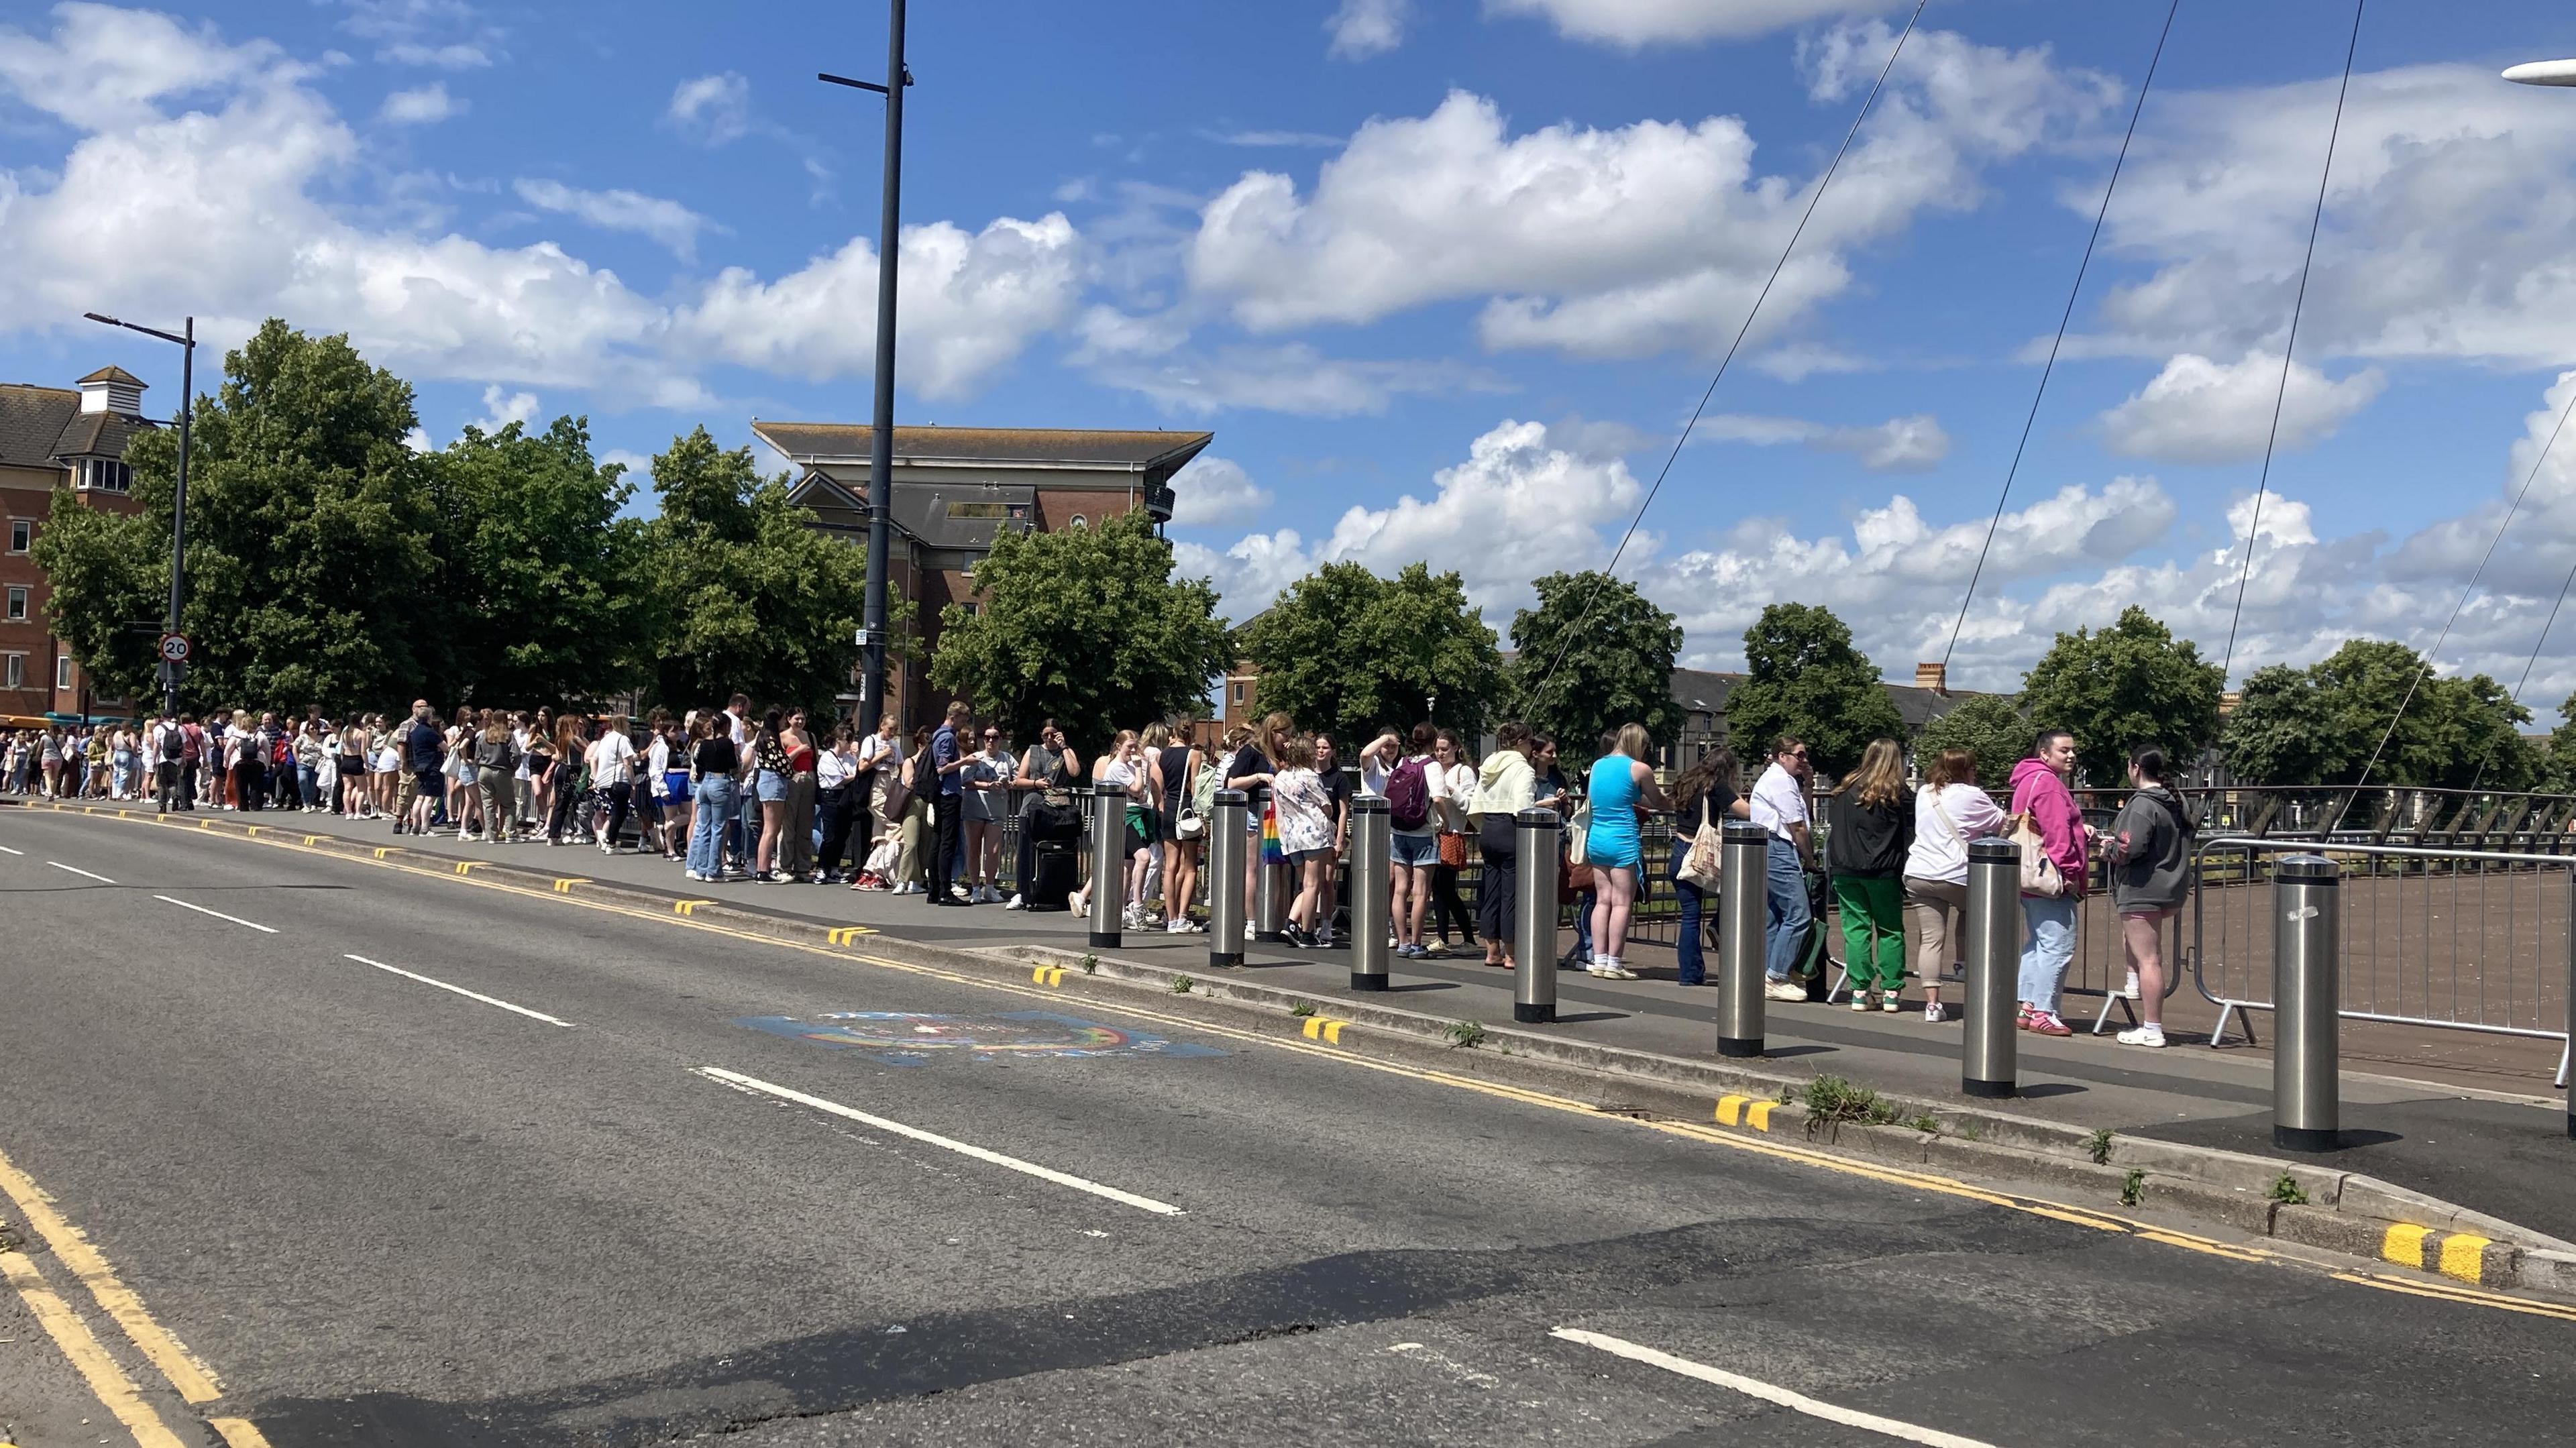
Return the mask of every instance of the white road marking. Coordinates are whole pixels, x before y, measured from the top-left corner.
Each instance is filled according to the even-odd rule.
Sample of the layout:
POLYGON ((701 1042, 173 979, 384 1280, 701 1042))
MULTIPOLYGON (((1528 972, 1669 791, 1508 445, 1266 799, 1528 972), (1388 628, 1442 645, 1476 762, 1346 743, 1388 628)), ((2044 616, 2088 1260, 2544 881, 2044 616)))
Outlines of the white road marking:
POLYGON ((354 954, 347 954, 344 958, 524 1016, 561 1027, 572 1028, 574 1023, 455 985, 354 954))
POLYGON ((24 853, 23 851, 4 846, 0 846, 0 852, 4 852, 12 856, 18 856, 23 857, 24 853))
POLYGON ((695 1073, 723 1083, 787 1100, 836 1116, 1156 1214, 1177 1216, 1183 1214, 1181 1208, 861 1111, 831 1101, 717 1067, 693 1068, 695 1073))
POLYGON ((53 867, 100 882, 113 885, 115 881, 107 877, 51 860, 45 862, 53 867))
POLYGON ((151 898, 266 933, 278 933, 275 928, 236 917, 164 895, 156 895, 151 898))
POLYGON ((1935 1448, 1994 1448, 1991 1443, 1830 1404, 1762 1381, 1668 1354, 1636 1343, 1586 1330, 1558 1327, 1549 1335, 1722 1387, 1812 1417, 1935 1448))

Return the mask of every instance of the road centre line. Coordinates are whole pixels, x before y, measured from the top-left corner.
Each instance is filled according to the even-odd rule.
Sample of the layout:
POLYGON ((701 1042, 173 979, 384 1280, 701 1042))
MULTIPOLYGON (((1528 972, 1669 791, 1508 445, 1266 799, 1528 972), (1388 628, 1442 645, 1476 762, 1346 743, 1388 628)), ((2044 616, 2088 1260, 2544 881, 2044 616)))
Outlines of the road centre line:
POLYGON ((0 846, 0 851, 10 855, 23 857, 24 851, 5 846, 0 846))
MULTIPOLYGON (((1120 1001, 1096 1001, 1097 1009, 1278 1050, 1303 1053, 1355 1068, 1431 1083, 1732 1150, 1773 1157, 1817 1169, 2131 1235, 2140 1240, 2239 1262, 2318 1273, 2347 1283, 2476 1306, 2576 1321, 2576 1307, 2495 1292, 2405 1281, 2382 1274, 2353 1274, 2252 1243, 2222 1242, 2095 1210, 1979 1187, 1954 1178, 1877 1166, 1817 1150, 1673 1120, 1603 1115, 1587 1102, 1435 1070, 1385 1061, 1263 1032, 1214 1024, 1120 1001)), ((875 955, 855 954, 794 940, 576 896, 562 896, 497 880, 477 880, 385 859, 383 850, 368 858, 262 838, 257 843, 349 863, 552 902, 676 928, 716 934, 733 940, 910 974, 1004 994, 1059 1001, 1062 996, 1041 989, 875 955)))
POLYGON ((266 933, 278 933, 275 928, 216 911, 165 895, 155 895, 151 898, 266 933))
POLYGON ((784 1087, 714 1066, 693 1068, 694 1073, 722 1083, 791 1101, 832 1115, 1160 1215, 1175 1216, 1184 1214, 1178 1207, 874 1115, 784 1087))
POLYGON ((1679 1357, 1626 1340, 1586 1330, 1560 1327, 1551 1330, 1550 1336, 1722 1387, 1808 1416, 1934 1448, 1994 1448, 1984 1441, 1827 1403, 1769 1383, 1679 1357))
POLYGON ((444 990, 533 1019, 561 1027, 572 1028, 574 1023, 446 982, 354 954, 345 954, 346 959, 444 990))
POLYGON ((117 882, 107 877, 56 861, 47 860, 47 865, 103 883, 113 885, 117 882))

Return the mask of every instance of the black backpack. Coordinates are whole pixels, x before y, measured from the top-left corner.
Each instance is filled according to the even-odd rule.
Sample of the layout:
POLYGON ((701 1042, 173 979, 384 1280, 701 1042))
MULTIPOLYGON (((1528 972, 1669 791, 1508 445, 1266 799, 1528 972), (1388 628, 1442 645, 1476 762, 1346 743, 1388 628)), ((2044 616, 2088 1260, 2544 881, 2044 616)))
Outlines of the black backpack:
POLYGON ((175 763, 182 760, 185 747, 185 733, 178 724, 170 724, 163 727, 160 748, 160 757, 163 761, 175 763))

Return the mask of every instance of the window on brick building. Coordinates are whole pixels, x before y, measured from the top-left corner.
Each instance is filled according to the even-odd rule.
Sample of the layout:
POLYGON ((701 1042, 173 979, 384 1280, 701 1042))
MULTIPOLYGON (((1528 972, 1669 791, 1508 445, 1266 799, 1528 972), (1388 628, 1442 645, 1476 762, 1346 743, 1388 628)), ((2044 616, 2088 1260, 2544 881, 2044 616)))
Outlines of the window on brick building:
POLYGON ((109 459, 84 459, 77 466, 77 488, 115 493, 130 492, 130 467, 121 461, 109 459))
POLYGON ((24 687, 25 665, 25 655, 20 653, 0 654, 0 687, 17 689, 24 687))
POLYGON ((68 691, 72 686, 72 675, 73 663, 69 655, 58 655, 54 686, 57 691, 68 691))
POLYGON ((28 616, 29 600, 29 588, 22 586, 11 586, 6 589, 5 620, 12 622, 24 621, 28 616))
POLYGON ((12 519, 10 525, 8 552, 12 554, 24 554, 30 551, 32 541, 33 521, 25 519, 12 519))

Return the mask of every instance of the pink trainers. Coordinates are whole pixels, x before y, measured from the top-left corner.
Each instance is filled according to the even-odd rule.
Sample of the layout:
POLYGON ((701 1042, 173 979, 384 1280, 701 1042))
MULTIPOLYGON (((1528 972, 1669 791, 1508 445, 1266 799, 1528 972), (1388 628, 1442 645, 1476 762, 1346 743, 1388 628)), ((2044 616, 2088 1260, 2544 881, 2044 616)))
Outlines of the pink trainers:
POLYGON ((2025 1028, 2035 1033, 2058 1037, 2068 1037, 2074 1033, 2053 1011, 2033 1010, 2025 1021, 2025 1028))

